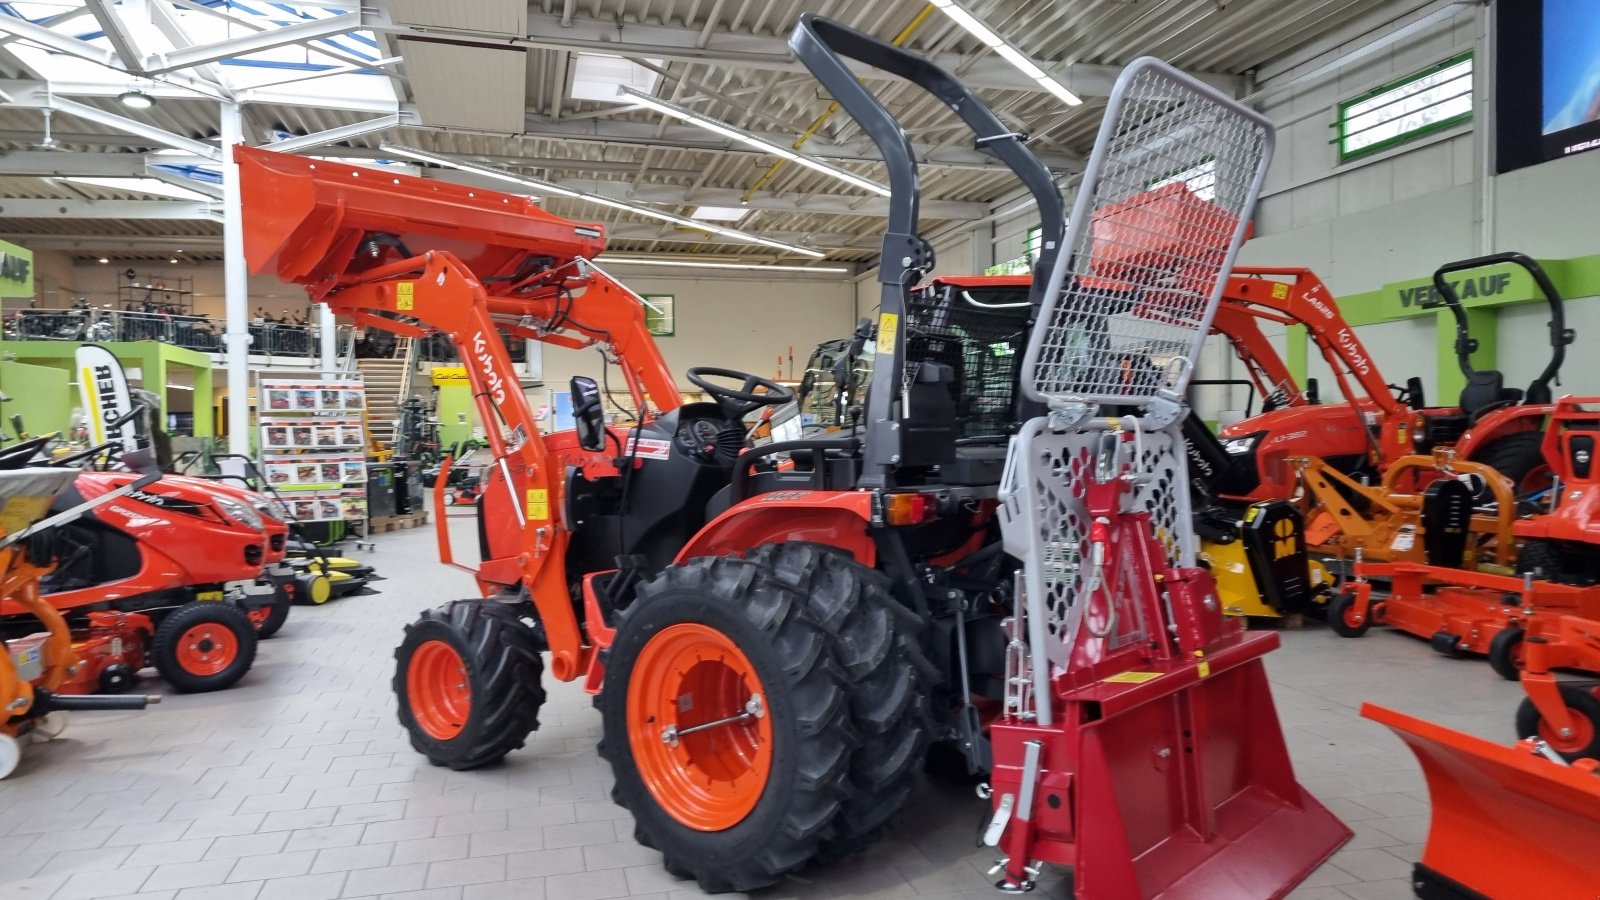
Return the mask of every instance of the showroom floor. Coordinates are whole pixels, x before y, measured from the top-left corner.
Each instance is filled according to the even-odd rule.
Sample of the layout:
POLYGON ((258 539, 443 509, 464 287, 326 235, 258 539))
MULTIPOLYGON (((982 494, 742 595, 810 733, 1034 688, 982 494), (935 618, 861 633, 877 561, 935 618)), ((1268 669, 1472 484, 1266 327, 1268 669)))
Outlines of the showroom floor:
MULTIPOLYGON (((280 636, 263 644, 254 670, 232 691, 172 697, 144 714, 78 714, 61 740, 29 748, 19 771, 0 786, 0 896, 10 900, 84 900, 129 895, 148 900, 320 900, 379 896, 404 900, 593 900, 617 897, 687 898, 701 895, 662 871, 657 854, 633 843, 631 821, 608 800, 609 774, 593 752, 600 721, 577 685, 553 685, 541 730, 502 766, 462 774, 431 767, 411 750, 395 719, 389 680, 401 627, 421 608, 471 593, 468 577, 436 563, 432 527, 381 536, 371 559, 386 578, 379 593, 296 610, 280 636)), ((1414 758, 1385 729, 1357 718, 1357 705, 1369 699, 1497 740, 1507 740, 1519 690, 1476 662, 1446 660, 1419 641, 1384 632, 1351 642, 1314 627, 1288 634, 1270 663, 1279 708, 1301 780, 1356 830, 1354 839, 1291 896, 1305 900, 1410 898, 1407 874, 1425 836, 1428 798, 1414 758)), ((984 805, 967 789, 931 786, 915 799, 886 838, 845 864, 789 880, 763 897, 997 897, 986 874, 993 852, 973 848, 984 805)), ((1037 895, 1065 899, 1068 887, 1057 871, 1037 895)), ((460 545, 472 546, 465 520, 460 545)))

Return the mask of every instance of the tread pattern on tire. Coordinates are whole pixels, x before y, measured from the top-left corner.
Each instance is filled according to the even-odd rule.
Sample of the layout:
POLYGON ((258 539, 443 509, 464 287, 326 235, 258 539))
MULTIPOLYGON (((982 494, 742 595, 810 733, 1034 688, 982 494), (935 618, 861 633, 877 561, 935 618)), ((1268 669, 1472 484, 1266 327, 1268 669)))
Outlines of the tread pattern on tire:
POLYGON ((803 542, 787 542, 757 547, 745 557, 768 569, 807 599, 808 608, 829 633, 850 685, 852 724, 862 741, 851 757, 850 792, 832 835, 819 851, 820 862, 846 857, 873 842, 919 784, 933 731, 929 700, 936 673, 916 639, 924 624, 892 596, 888 576, 858 563, 849 553, 830 546, 803 542))
POLYGON ((239 681, 251 669, 257 650, 256 629, 246 613, 233 604, 220 601, 190 601, 163 617, 153 636, 150 654, 159 673, 174 688, 181 693, 197 693, 226 689, 239 681), (191 674, 178 663, 172 652, 180 636, 191 628, 205 621, 214 622, 232 631, 239 644, 237 658, 224 672, 206 676, 191 674))
MULTIPOLYGON (((397 664, 393 687, 398 700, 398 718, 407 731, 413 748, 437 764, 459 771, 485 766, 524 746, 529 735, 539 727, 538 713, 547 697, 541 683, 543 664, 537 636, 513 608, 488 600, 458 600, 423 612, 415 623, 405 626, 406 637, 396 651, 397 664), (422 733, 411 714, 405 691, 406 655, 411 651, 413 633, 436 631, 424 624, 440 625, 461 639, 463 645, 456 648, 467 664, 472 685, 470 718, 460 735, 448 742, 434 741, 422 733)), ((436 633, 416 640, 437 639, 436 633)))
MULTIPOLYGON (((1490 441, 1472 455, 1472 461, 1488 466, 1499 472, 1511 481, 1513 494, 1520 491, 1522 480, 1537 467, 1544 464, 1542 449, 1543 434, 1537 430, 1511 433, 1490 441)), ((1485 495, 1492 499, 1486 488, 1485 495)))
MULTIPOLYGON (((767 830, 764 841, 739 855, 700 852, 691 845, 700 838, 677 824, 663 825, 659 836, 650 832, 664 812, 641 806, 656 803, 634 767, 626 735, 614 734, 598 746, 617 778, 612 799, 635 816, 635 839, 642 845, 662 852, 665 870, 677 877, 692 878, 708 893, 749 891, 772 885, 815 858, 831 835, 851 793, 849 783, 851 756, 861 742, 851 726, 849 680, 836 656, 836 644, 808 608, 807 598, 768 567, 754 561, 728 557, 706 557, 671 566, 638 588, 634 601, 619 615, 617 637, 612 646, 605 689, 598 699, 608 724, 619 714, 614 704, 626 704, 626 684, 615 674, 629 667, 617 656, 631 623, 647 620, 656 607, 672 603, 674 594, 714 598, 745 617, 780 660, 795 707, 796 766, 793 789, 777 799, 784 805, 781 820, 767 830)), ((765 797, 745 821, 752 821, 772 799, 765 797)))
POLYGON ((1558 546, 1550 541, 1539 539, 1531 539, 1523 542, 1518 552, 1515 570, 1520 575, 1536 572, 1541 580, 1556 582, 1563 582, 1567 580, 1563 556, 1558 546))

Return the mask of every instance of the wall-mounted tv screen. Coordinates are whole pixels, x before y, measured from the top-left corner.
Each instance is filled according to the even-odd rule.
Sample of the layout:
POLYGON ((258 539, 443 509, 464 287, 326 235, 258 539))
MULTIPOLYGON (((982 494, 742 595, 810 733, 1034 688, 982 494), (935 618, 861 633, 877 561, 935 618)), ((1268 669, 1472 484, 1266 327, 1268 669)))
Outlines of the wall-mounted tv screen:
POLYGON ((1495 91, 1497 134, 1497 170, 1502 172, 1590 150, 1600 149, 1600 3, 1595 0, 1502 0, 1497 6, 1495 41, 1497 74, 1495 91))

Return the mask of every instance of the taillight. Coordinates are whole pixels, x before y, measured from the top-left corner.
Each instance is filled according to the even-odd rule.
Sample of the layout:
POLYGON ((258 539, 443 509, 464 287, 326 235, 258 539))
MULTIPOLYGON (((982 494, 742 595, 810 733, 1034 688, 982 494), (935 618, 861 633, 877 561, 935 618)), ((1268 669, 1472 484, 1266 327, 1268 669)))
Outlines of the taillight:
POLYGON ((936 518, 937 510, 934 498, 918 493, 891 493, 886 496, 884 504, 886 522, 891 525, 913 525, 936 518))

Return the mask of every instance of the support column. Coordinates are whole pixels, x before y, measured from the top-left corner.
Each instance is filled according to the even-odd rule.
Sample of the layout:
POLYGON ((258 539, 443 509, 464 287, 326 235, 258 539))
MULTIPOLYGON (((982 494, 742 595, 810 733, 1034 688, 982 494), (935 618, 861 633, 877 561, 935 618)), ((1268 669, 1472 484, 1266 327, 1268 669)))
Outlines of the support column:
POLYGON ((337 340, 336 316, 327 304, 318 304, 319 318, 320 368, 323 375, 331 377, 337 374, 337 357, 338 353, 337 340))
POLYGON ((228 445, 230 453, 245 455, 250 453, 250 407, 248 278, 242 227, 242 206, 239 169, 233 162, 233 147, 244 140, 240 107, 237 103, 224 101, 220 105, 220 129, 223 157, 222 169, 224 212, 224 342, 226 357, 228 408, 228 445))

